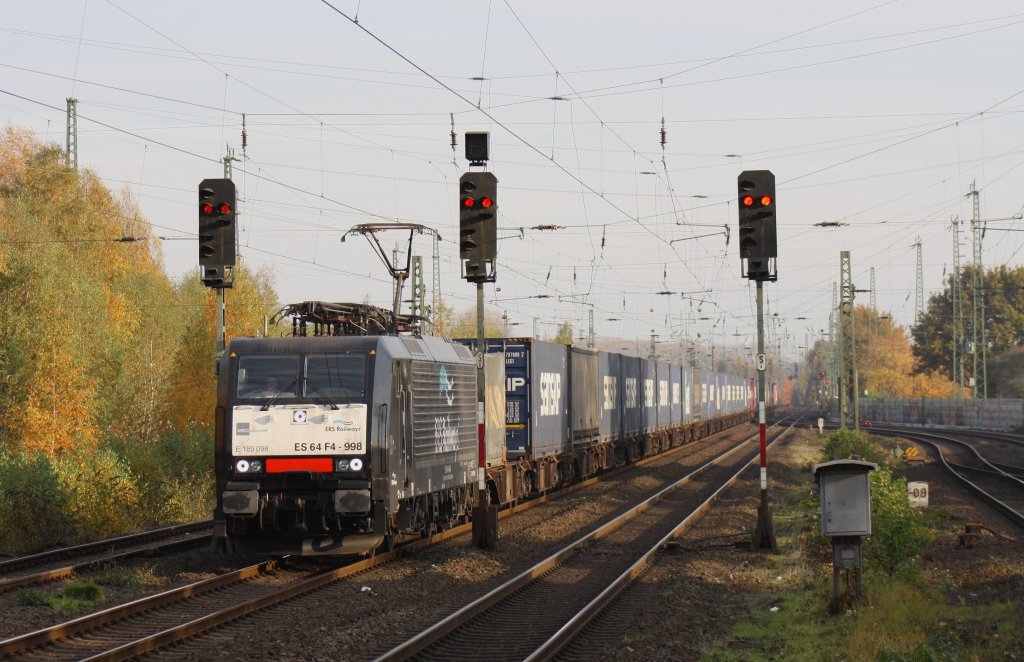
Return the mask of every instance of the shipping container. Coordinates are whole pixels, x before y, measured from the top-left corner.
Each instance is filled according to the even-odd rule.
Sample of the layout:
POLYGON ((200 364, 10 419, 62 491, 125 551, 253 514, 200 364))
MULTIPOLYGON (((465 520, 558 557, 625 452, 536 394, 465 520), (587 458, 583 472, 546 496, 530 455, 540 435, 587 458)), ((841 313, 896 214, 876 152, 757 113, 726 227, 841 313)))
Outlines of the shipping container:
POLYGON ((680 366, 674 365, 669 365, 669 396, 670 408, 669 413, 670 425, 674 427, 680 425, 683 421, 683 402, 682 398, 683 384, 683 370, 680 366))
POLYGON ((639 434, 643 431, 645 422, 642 395, 643 384, 642 366, 643 360, 637 357, 622 355, 620 363, 620 383, 622 387, 622 438, 625 439, 639 434))
POLYGON ((569 407, 570 438, 572 447, 586 446, 595 442, 599 434, 602 400, 598 351, 575 347, 569 347, 568 351, 570 380, 569 407))
POLYGON ((602 443, 620 439, 622 424, 623 390, 621 386, 621 368, 622 356, 614 353, 600 352, 598 361, 599 367, 599 375, 602 387, 601 399, 602 403, 600 415, 599 438, 602 443))
POLYGON ((649 433, 658 429, 657 388, 657 362, 647 359, 641 359, 642 383, 643 395, 641 404, 643 411, 643 430, 649 433))
MULTIPOLYGON (((564 450, 569 431, 569 409, 568 348, 564 345, 535 340, 531 338, 489 338, 487 342, 487 353, 505 353, 506 403, 506 453, 509 460, 524 457, 540 458, 557 454, 564 450)), ((475 339, 458 339, 457 342, 475 347, 475 339)))

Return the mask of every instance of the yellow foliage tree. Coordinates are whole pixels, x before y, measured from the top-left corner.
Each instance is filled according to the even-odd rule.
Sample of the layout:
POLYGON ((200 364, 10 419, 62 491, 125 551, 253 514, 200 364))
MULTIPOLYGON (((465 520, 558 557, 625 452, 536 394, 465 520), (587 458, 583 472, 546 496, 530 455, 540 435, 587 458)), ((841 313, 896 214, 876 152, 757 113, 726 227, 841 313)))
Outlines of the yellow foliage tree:
MULTIPOLYGON (((178 286, 176 296, 177 306, 185 315, 186 321, 179 348, 170 375, 164 415, 169 424, 180 430, 192 427, 204 430, 212 430, 216 400, 216 378, 214 367, 217 356, 216 345, 217 296, 215 290, 202 287, 198 270, 185 276, 178 286)), ((226 329, 228 338, 261 335, 266 321, 280 307, 273 286, 272 274, 268 268, 253 272, 241 265, 237 271, 234 286, 226 291, 226 329)))

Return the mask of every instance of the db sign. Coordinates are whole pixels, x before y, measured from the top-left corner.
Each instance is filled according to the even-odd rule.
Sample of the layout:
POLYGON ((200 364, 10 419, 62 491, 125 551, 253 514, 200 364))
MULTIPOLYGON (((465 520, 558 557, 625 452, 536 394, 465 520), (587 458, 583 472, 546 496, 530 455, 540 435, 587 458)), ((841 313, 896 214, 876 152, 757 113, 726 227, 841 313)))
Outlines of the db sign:
POLYGON ((916 481, 908 483, 908 496, 909 504, 913 507, 928 508, 928 484, 925 482, 916 481))

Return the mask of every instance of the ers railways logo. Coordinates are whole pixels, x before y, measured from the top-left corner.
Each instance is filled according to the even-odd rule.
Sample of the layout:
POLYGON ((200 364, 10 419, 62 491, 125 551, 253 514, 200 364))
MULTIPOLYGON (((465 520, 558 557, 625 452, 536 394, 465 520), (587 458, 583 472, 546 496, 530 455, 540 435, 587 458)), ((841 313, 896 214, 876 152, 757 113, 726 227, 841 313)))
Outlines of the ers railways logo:
MULTIPOLYGON (((458 432, 458 419, 453 427, 450 412, 447 416, 434 416, 434 453, 445 453, 458 451, 460 444, 458 432)), ((454 388, 455 378, 448 379, 446 367, 442 365, 439 372, 439 393, 443 394, 449 407, 453 406, 455 399, 454 388)))
POLYGON ((446 369, 443 365, 440 367, 439 378, 439 392, 444 394, 448 405, 451 406, 454 404, 454 394, 453 389, 455 381, 454 378, 450 379, 448 378, 446 369))

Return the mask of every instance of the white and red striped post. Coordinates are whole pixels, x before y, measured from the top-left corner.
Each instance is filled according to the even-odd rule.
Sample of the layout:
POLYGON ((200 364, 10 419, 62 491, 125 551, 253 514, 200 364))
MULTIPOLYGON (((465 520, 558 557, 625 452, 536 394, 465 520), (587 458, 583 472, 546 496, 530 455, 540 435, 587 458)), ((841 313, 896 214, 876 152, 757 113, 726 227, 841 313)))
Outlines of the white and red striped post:
POLYGON ((486 421, 485 402, 486 398, 485 379, 485 363, 484 358, 487 350, 484 329, 484 307, 483 282, 477 282, 477 345, 476 349, 477 371, 477 401, 478 445, 478 504, 473 510, 472 521, 472 542, 476 547, 495 550, 497 539, 497 507, 488 504, 488 495, 486 487, 486 421))
POLYGON ((764 348, 763 293, 763 281, 757 280, 756 288, 757 310, 757 358, 758 390, 757 394, 760 456, 760 502, 753 546, 757 549, 777 551, 777 545, 768 498, 767 485, 766 413, 766 360, 764 348))

